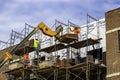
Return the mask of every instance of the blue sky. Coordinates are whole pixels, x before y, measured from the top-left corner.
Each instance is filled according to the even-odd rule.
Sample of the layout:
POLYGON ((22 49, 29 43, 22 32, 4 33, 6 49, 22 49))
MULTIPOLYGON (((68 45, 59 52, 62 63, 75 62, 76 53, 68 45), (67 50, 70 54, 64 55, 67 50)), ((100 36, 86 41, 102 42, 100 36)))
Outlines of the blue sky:
POLYGON ((120 7, 120 0, 0 0, 0 40, 7 41, 10 37, 11 30, 13 29, 19 32, 24 28, 24 24, 27 23, 32 25, 35 26, 40 22, 42 21, 46 23, 47 25, 51 26, 54 24, 55 20, 56 19, 63 22, 67 23, 68 19, 69 20, 79 25, 85 24, 86 22, 86 15, 87 13, 99 19, 104 18, 106 12, 113 9, 118 8, 120 7))

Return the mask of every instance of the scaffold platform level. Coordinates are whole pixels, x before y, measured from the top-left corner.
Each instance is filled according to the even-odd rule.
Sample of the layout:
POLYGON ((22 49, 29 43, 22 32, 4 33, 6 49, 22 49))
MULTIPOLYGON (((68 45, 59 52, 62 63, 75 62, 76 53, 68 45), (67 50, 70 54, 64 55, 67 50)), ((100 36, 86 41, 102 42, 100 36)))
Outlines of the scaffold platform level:
POLYGON ((62 43, 57 44, 44 48, 38 51, 43 51, 49 53, 63 49, 68 47, 72 47, 77 49, 82 48, 87 46, 87 42, 88 44, 88 46, 93 45, 99 43, 99 40, 101 40, 101 38, 99 39, 91 39, 91 38, 84 40, 75 42, 68 45, 60 44, 62 43))
POLYGON ((30 52, 34 51, 34 47, 24 46, 26 47, 22 47, 18 49, 15 53, 15 55, 20 56, 22 56, 26 51, 26 53, 30 53, 30 52))
POLYGON ((69 75, 69 79, 67 80, 75 80, 73 79, 78 80, 78 79, 81 80, 86 80, 87 65, 89 64, 90 68, 90 78, 91 76, 90 80, 98 80, 96 79, 98 75, 99 76, 100 76, 105 72, 106 68, 106 67, 101 66, 101 62, 100 64, 94 64, 94 63, 89 61, 88 63, 84 62, 79 64, 77 64, 73 66, 59 67, 53 66, 40 69, 41 68, 29 69, 31 70, 27 69, 29 70, 22 68, 23 67, 14 70, 6 71, 5 73, 9 74, 13 74, 17 76, 24 76, 24 72, 27 70, 29 74, 34 71, 38 76, 42 76, 40 77, 45 79, 42 80, 54 80, 55 75, 56 77, 56 79, 59 80, 66 80, 66 75, 69 75))
POLYGON ((95 39, 90 38, 85 40, 79 41, 77 42, 69 45, 69 46, 77 49, 81 48, 92 45, 99 43, 99 39, 100 40, 103 38, 95 39))
POLYGON ((75 34, 65 34, 59 37, 59 41, 63 43, 68 43, 78 40, 78 36, 75 34))
MULTIPOLYGON (((90 38, 85 40, 74 42, 68 45, 65 45, 61 43, 57 44, 47 47, 44 48, 39 50, 41 53, 42 51, 45 52, 50 53, 56 51, 69 47, 72 47, 78 49, 83 47, 87 47, 85 46, 90 45, 88 46, 93 45, 99 43, 99 40, 101 40, 101 38, 99 39, 92 39, 90 38)), ((33 40, 29 40, 31 41, 28 41, 19 48, 15 53, 15 55, 22 56, 25 52, 26 51, 28 53, 34 51, 33 42, 33 40)), ((13 46, 12 46, 4 49, 0 51, 0 53, 3 53, 9 50, 11 50, 17 45, 13 46)))
MULTIPOLYGON (((15 55, 20 56, 22 56, 26 51, 28 53, 34 51, 33 43, 33 39, 31 40, 29 40, 22 45, 15 53, 15 55)), ((8 47, 2 50, 0 50, 1 55, 2 54, 6 52, 7 50, 9 52, 17 46, 17 43, 16 45, 8 47)))
POLYGON ((60 50, 65 48, 67 47, 63 44, 59 43, 60 44, 56 44, 45 48, 39 50, 41 53, 43 51, 49 53, 60 50))

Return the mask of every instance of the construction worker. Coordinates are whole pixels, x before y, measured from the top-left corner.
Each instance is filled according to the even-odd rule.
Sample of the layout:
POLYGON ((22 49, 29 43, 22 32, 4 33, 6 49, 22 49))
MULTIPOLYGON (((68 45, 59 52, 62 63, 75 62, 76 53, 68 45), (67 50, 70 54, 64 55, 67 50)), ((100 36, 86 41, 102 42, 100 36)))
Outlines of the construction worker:
MULTIPOLYGON (((24 54, 22 58, 23 62, 23 65, 24 69, 30 69, 29 60, 29 55, 28 54, 24 54)), ((24 72, 24 80, 29 80, 30 76, 29 72, 26 70, 24 72)))
POLYGON ((23 67, 27 69, 28 68, 30 67, 28 63, 29 63, 29 55, 28 54, 24 54, 22 57, 23 63, 23 67))
POLYGON ((39 49, 40 45, 39 47, 40 43, 37 38, 36 40, 35 38, 34 43, 34 49, 36 50, 37 58, 39 55, 39 49))
POLYGON ((59 68, 61 65, 60 55, 58 55, 56 59, 56 63, 59 68))
POLYGON ((75 63, 78 64, 80 63, 81 58, 79 53, 77 51, 76 55, 76 59, 75 63))
POLYGON ((74 27, 73 31, 70 27, 70 29, 77 37, 78 39, 78 35, 80 32, 80 28, 78 27, 74 27))

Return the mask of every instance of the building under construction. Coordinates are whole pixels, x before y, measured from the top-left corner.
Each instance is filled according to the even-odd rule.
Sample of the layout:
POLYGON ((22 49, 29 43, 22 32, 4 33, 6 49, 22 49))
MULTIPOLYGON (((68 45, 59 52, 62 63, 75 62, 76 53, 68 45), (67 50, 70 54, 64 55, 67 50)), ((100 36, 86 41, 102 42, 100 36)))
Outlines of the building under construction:
MULTIPOLYGON (((12 54, 13 58, 13 60, 8 62, 8 60, 0 69, 1 73, 0 74, 0 80, 119 80, 119 56, 119 30, 120 30, 119 26, 119 22, 120 16, 119 18, 120 8, 117 9, 113 10, 106 13, 105 21, 106 25, 106 51, 103 50, 103 46, 101 45, 102 41, 102 36, 100 32, 102 21, 91 16, 87 14, 87 21, 86 19, 87 24, 81 27, 69 21, 68 20, 68 24, 63 23, 57 20, 56 19, 55 24, 56 32, 57 32, 61 33, 55 37, 53 36, 52 38, 50 34, 44 32, 44 29, 40 32, 34 34, 34 38, 35 38, 39 36, 39 40, 43 39, 43 35, 40 34, 47 34, 51 38, 46 37, 46 40, 41 40, 41 47, 39 50, 39 55, 30 60, 31 61, 27 64, 31 64, 29 68, 25 68, 24 66, 24 62, 21 61, 21 57, 25 54, 36 53, 34 47, 34 39, 30 38, 28 39, 30 36, 29 28, 33 29, 35 28, 27 24, 25 24, 25 28, 23 32, 19 33, 15 31, 12 31, 11 36, 9 42, 1 41, 1 43, 10 45, 0 51, 1 55, 7 53, 5 52, 9 52, 13 53, 14 51, 14 54, 12 54), (81 33, 77 36, 70 31, 70 27, 79 27, 81 31, 81 33), (19 38, 21 40, 20 44, 15 44, 15 40, 19 38), (76 55, 77 53, 80 57, 80 62, 76 61, 76 55), (60 58, 60 65, 56 60, 59 54, 60 58), (59 27, 63 26, 61 27, 63 27, 62 31, 59 32, 59 27), (46 54, 49 56, 43 55, 45 56, 41 56, 41 54, 46 54), (46 43, 48 40, 49 44, 47 43, 46 43), (43 46, 44 41, 45 43, 43 46)), ((45 30, 49 30, 49 28, 45 29, 45 30)))

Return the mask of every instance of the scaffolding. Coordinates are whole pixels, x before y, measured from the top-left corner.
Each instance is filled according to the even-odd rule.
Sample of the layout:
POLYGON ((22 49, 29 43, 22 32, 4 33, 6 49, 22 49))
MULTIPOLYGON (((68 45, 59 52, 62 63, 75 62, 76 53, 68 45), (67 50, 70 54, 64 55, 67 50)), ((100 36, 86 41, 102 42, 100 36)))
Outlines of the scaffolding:
POLYGON ((25 26, 23 30, 19 32, 14 30, 11 31, 10 35, 10 39, 9 39, 6 41, 4 41, 0 40, 0 41, 1 45, 0 43, 1 48, 0 49, 6 48, 11 46, 15 46, 13 45, 17 44, 27 36, 34 27, 32 25, 25 23, 25 26), (20 39, 19 40, 19 41, 16 40, 20 39))
MULTIPOLYGON (((24 76, 27 70, 27 74, 34 74, 34 76, 37 76, 33 79, 32 77, 31 80, 62 80, 60 79, 65 80, 87 80, 88 75, 87 72, 88 74, 88 63, 89 65, 89 73, 90 71, 89 77, 88 79, 91 80, 104 80, 101 78, 105 78, 102 76, 104 76, 105 70, 106 68, 100 65, 102 63, 96 64, 92 61, 88 61, 87 63, 83 61, 84 62, 79 63, 81 64, 75 64, 77 65, 70 66, 66 63, 67 64, 63 67, 58 67, 54 65, 50 66, 51 67, 47 67, 41 68, 42 67, 37 68, 35 67, 31 69, 25 69, 21 66, 22 67, 18 68, 8 71, 5 72, 10 75, 11 74, 16 76, 16 78, 22 76, 22 80, 24 80, 24 76)), ((46 48, 41 49, 40 52, 44 51, 45 52, 49 53, 53 52, 57 50, 57 51, 62 49, 67 48, 67 46, 76 48, 77 49, 87 46, 87 40, 83 40, 85 41, 79 41, 79 42, 68 45, 58 44, 51 46, 50 46, 46 48), (81 44, 85 43, 84 44, 84 45, 81 44), (56 49, 53 48, 56 47, 56 49)), ((99 43, 99 41, 98 43, 99 39, 95 40, 91 39, 88 39, 89 45, 91 45, 99 43)))
POLYGON ((4 41, 0 40, 0 49, 2 49, 8 47, 9 43, 4 41))
MULTIPOLYGON (((10 70, 5 72, 6 73, 10 76, 10 75, 14 75, 16 77, 15 80, 21 77, 22 80, 25 80, 25 75, 28 74, 30 80, 105 80, 106 67, 101 65, 103 63, 102 60, 103 59, 100 59, 102 53, 102 49, 100 46, 100 41, 101 39, 99 35, 100 35, 99 28, 99 20, 87 14, 87 25, 83 27, 81 27, 80 26, 75 24, 70 21, 68 21, 68 24, 63 23, 57 20, 55 20, 55 28, 59 25, 65 26, 63 28, 63 33, 61 33, 61 41, 55 41, 53 45, 48 46, 39 50, 40 54, 42 52, 49 53, 47 54, 55 53, 55 58, 57 57, 58 53, 59 50, 66 49, 66 62, 64 66, 60 66, 62 67, 56 65, 56 61, 55 61, 51 64, 54 64, 43 68, 39 66, 32 66, 32 68, 28 69, 26 69, 21 66, 18 68, 10 70), (71 25, 72 27, 80 27, 80 29, 81 29, 81 31, 85 32, 86 36, 85 38, 81 38, 81 35, 79 35, 80 39, 76 42, 73 42, 77 39, 76 38, 72 33, 71 35, 69 28, 70 29, 71 25), (81 56, 81 53, 86 53, 86 57, 82 59, 81 58, 81 63, 77 64, 76 65, 74 59, 72 59, 73 52, 74 54, 75 52, 71 50, 73 49, 76 50, 81 56), (95 35, 91 33, 95 28, 90 29, 89 25, 90 27, 91 20, 95 22, 96 24, 97 31, 97 35, 95 35), (91 53, 93 58, 93 54, 97 54, 96 57, 100 62, 97 64, 96 65, 94 61, 92 57, 91 59, 91 53), (93 39, 88 36, 91 35, 93 35, 97 38, 93 39), (82 52, 81 49, 83 49, 84 47, 85 52, 82 52), (85 28, 87 30, 83 30, 81 28, 85 28), (33 75, 32 76, 32 77, 29 76, 33 75), (92 46, 92 51, 91 49, 92 46), (72 37, 70 36, 72 35, 72 37)), ((15 31, 11 31, 13 32, 22 39, 23 38, 29 33, 29 27, 28 29, 25 25, 25 31, 24 35, 16 32, 15 31)), ((24 46, 24 48, 21 48, 21 51, 23 51, 25 47, 26 47, 29 49, 27 53, 28 53, 34 50, 35 49, 31 48, 28 46, 24 46)), ((13 40, 12 44, 16 40, 10 39, 13 40)), ((16 52, 16 56, 18 54, 20 50, 19 50, 17 54, 16 52)), ((51 63, 49 60, 48 61, 48 63, 51 63)), ((29 24, 24 24, 27 25, 29 24)), ((40 58, 39 60, 41 60, 40 58)), ((39 64, 41 64, 40 62, 39 64)))

